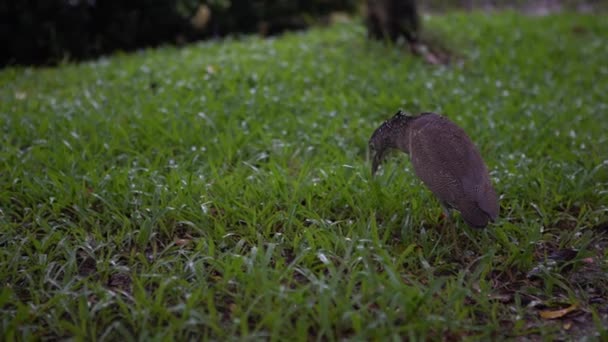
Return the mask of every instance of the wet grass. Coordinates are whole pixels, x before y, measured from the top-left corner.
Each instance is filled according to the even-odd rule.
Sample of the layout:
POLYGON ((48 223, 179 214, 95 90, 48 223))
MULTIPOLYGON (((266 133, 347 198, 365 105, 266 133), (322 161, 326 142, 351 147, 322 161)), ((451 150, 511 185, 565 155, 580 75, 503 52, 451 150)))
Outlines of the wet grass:
POLYGON ((0 328, 5 340, 70 338, 113 340, 117 338, 253 338, 334 340, 343 338, 490 339, 498 337, 559 338, 607 338, 608 206, 608 21, 599 16, 558 15, 535 19, 507 13, 497 15, 469 14, 430 18, 426 23, 462 53, 462 61, 449 67, 431 66, 400 49, 367 42, 361 25, 354 23, 266 40, 256 38, 200 44, 183 49, 165 48, 50 69, 7 69, 0 71, 0 280, 0 328), (468 229, 458 217, 444 225, 439 204, 412 174, 406 155, 393 154, 374 180, 365 159, 367 140, 376 127, 400 108, 410 112, 435 111, 446 114, 468 132, 486 159, 501 199, 501 219, 484 231, 468 229))

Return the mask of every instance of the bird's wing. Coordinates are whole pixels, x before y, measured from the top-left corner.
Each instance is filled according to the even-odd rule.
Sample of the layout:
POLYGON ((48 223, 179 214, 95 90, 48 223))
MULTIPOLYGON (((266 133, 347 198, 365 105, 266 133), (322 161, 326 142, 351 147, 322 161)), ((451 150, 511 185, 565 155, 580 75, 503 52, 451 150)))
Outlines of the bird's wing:
POLYGON ((497 195, 494 189, 488 176, 485 175, 486 179, 482 182, 477 192, 476 197, 476 201, 481 210, 482 210, 493 220, 497 219, 499 212, 499 204, 497 199, 497 195))
POLYGON ((477 202, 477 193, 479 185, 482 184, 487 172, 480 156, 476 149, 467 148, 473 144, 462 129, 447 120, 436 121, 432 122, 420 122, 419 126, 413 128, 410 138, 410 153, 415 172, 438 198, 457 208, 462 205, 463 201, 472 202, 477 202), (480 165, 483 167, 471 167, 471 165, 480 165))

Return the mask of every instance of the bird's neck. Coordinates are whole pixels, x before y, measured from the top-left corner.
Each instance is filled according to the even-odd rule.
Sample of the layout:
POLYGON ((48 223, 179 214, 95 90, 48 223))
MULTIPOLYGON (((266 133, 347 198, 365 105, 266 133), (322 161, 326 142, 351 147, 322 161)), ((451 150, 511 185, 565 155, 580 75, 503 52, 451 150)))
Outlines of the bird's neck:
POLYGON ((401 129, 393 135, 395 140, 393 141, 395 148, 396 148, 407 154, 411 153, 410 152, 410 131, 409 127, 405 126, 406 127, 400 127, 401 129))

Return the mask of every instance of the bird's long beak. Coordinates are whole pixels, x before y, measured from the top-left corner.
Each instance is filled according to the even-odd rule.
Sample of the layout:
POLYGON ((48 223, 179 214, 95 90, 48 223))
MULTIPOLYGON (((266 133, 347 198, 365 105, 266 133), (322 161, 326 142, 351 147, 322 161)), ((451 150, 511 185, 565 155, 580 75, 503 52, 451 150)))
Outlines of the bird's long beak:
POLYGON ((372 151, 371 154, 372 164, 371 168, 371 172, 372 176, 374 176, 383 160, 384 155, 384 151, 372 151))

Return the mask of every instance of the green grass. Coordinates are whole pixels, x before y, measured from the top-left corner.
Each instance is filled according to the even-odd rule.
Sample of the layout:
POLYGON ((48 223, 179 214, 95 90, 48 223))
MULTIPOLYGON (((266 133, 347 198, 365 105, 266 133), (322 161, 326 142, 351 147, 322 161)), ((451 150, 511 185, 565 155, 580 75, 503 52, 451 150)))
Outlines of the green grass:
POLYGON ((508 12, 489 16, 477 13, 433 17, 424 22, 461 54, 461 63, 448 67, 430 66, 399 48, 366 42, 363 26, 353 23, 265 40, 254 38, 202 43, 182 49, 168 47, 50 69, 11 68, 0 71, 0 313, 0 328, 6 340, 71 338, 79 340, 225 338, 328 340, 348 338, 481 339, 525 336, 531 338, 607 338, 608 310, 608 229, 608 22, 605 17, 565 14, 533 19, 508 12), (442 112, 465 129, 482 151, 502 200, 500 221, 483 231, 468 229, 458 215, 445 226, 440 220, 441 207, 411 171, 407 155, 393 153, 375 180, 365 159, 367 141, 374 129, 400 108, 410 112, 431 111, 442 112), (578 310, 555 320, 543 319, 539 313, 576 305, 578 310), (579 251, 564 261, 558 259, 570 248, 579 251))

